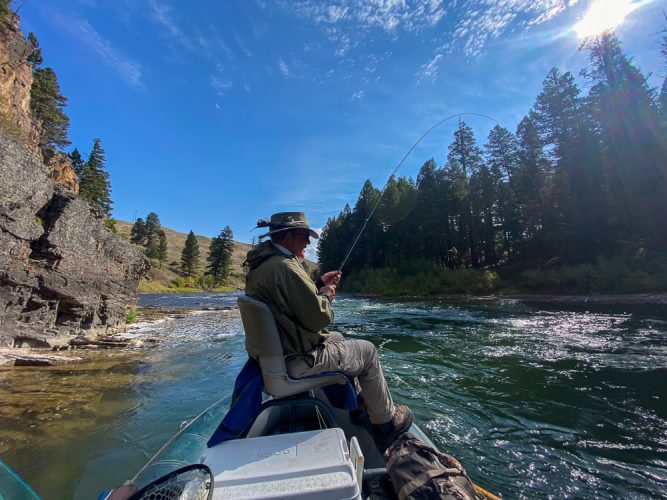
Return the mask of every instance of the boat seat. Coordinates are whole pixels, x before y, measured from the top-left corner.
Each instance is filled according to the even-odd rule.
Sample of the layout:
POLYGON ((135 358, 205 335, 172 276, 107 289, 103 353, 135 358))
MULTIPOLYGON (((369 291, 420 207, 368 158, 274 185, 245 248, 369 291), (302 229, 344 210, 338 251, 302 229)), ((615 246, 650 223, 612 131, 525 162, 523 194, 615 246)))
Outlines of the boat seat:
POLYGON ((245 332, 245 339, 246 349, 250 357, 258 361, 262 372, 266 392, 275 398, 281 398, 309 391, 309 390, 333 384, 348 384, 348 379, 341 373, 322 375, 297 379, 288 376, 281 342, 275 319, 272 312, 266 304, 247 296, 242 296, 237 299, 245 332))

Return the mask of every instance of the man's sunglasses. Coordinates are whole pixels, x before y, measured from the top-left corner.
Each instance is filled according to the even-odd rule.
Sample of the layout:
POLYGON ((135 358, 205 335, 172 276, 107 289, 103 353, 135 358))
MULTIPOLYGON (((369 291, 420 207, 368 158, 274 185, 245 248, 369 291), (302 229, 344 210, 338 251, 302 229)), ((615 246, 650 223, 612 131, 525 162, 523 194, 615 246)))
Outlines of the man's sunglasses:
POLYGON ((309 240, 310 238, 310 234, 307 232, 297 231, 293 231, 292 234, 298 235, 304 238, 309 240))

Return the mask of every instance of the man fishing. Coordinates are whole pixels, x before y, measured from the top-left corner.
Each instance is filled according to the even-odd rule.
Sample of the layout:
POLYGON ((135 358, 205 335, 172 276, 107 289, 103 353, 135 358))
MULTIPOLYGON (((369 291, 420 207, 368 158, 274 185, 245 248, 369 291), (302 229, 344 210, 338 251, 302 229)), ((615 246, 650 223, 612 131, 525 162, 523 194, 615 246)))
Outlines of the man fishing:
POLYGON ((358 379, 373 429, 379 439, 386 443, 408 430, 412 423, 413 417, 411 410, 405 405, 395 407, 381 368, 375 346, 369 341, 345 339, 340 333, 325 330, 333 318, 332 303, 342 275, 340 271, 328 271, 314 284, 301 262, 311 238, 318 239, 318 234, 307 224, 305 212, 280 212, 272 215, 270 221, 260 220, 256 227, 268 227, 269 231, 259 237, 269 239, 248 252, 246 261, 250 269, 246 278, 246 295, 266 303, 275 317, 280 335, 288 373, 291 377, 300 378, 327 372, 336 371, 358 379))

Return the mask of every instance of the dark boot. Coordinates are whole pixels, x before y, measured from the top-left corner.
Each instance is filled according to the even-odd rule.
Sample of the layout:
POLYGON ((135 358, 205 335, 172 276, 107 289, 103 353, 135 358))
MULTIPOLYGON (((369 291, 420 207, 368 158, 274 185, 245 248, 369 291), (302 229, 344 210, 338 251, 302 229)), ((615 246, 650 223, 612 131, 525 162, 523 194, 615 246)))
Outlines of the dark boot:
POLYGON ((372 425, 378 447, 382 451, 394 442, 398 436, 409 430, 413 422, 413 415, 410 409, 406 405, 401 405, 396 408, 393 416, 391 420, 383 424, 372 425))

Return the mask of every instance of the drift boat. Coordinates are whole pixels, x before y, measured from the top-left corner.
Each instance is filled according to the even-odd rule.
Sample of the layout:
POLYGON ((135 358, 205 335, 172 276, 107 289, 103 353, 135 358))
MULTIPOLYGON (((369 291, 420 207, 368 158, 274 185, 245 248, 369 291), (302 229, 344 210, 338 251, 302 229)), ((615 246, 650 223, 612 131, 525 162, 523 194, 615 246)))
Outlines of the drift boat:
MULTIPOLYGON (((242 407, 249 399, 245 392, 253 389, 236 385, 234 398, 230 395, 213 404, 188 424, 166 444, 132 480, 100 497, 109 499, 178 498, 263 498, 372 499, 397 498, 389 478, 384 458, 375 439, 367 415, 361 410, 351 411, 341 401, 341 392, 331 391, 332 387, 351 389, 350 382, 343 374, 333 373, 302 379, 292 379, 287 374, 279 336, 273 315, 265 304, 248 297, 240 297, 238 301, 246 337, 246 347, 251 360, 257 360, 258 373, 265 395, 258 408, 252 411, 242 407), (230 423, 242 424, 241 430, 230 429, 230 423), (232 412, 236 413, 235 419, 227 419, 232 412)), ((410 432, 431 447, 436 447, 417 425, 413 423, 410 432)), ((498 498, 476 486, 480 498, 498 498)))
MULTIPOLYGON (((231 396, 219 401, 198 416, 169 441, 155 457, 127 484, 103 498, 128 498, 121 491, 140 489, 131 498, 281 498, 285 497, 331 499, 396 498, 389 480, 384 460, 365 421, 354 422, 349 411, 334 407, 321 387, 293 396, 263 401, 260 412, 240 437, 219 443, 211 447, 207 446, 228 406, 231 396), (170 492, 168 496, 155 496, 155 491, 170 492)), ((429 445, 434 445, 416 424, 409 430, 429 445)))

